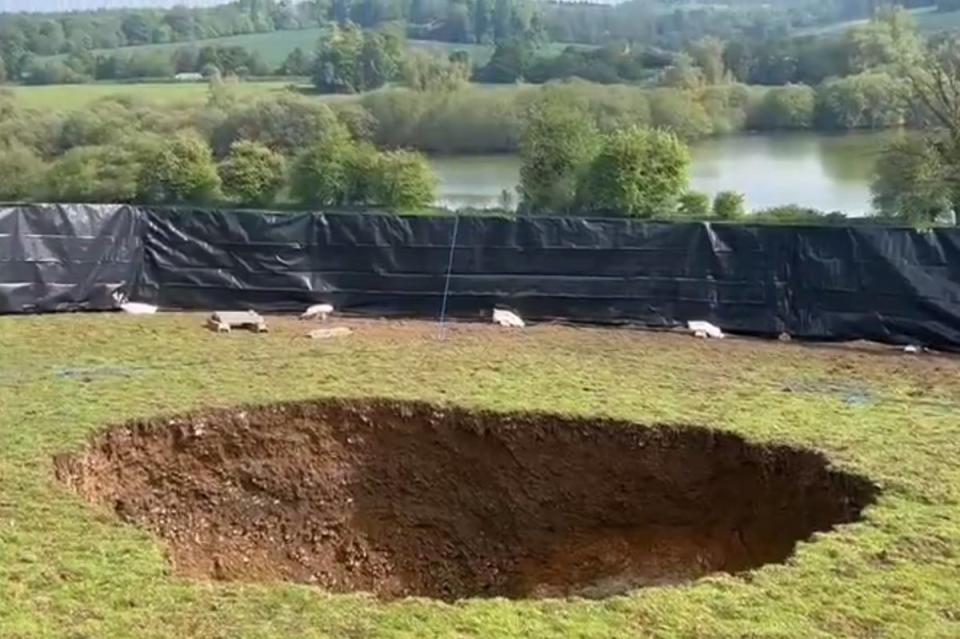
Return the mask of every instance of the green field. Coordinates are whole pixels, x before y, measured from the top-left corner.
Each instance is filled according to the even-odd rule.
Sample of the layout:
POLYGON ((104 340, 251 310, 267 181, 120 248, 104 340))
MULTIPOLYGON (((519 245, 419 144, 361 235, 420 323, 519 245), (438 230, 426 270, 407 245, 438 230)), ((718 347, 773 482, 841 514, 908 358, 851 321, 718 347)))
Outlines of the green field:
POLYGON ((354 323, 355 334, 337 341, 307 340, 302 322, 274 320, 269 335, 209 333, 199 315, 78 315, 0 318, 0 638, 179 639, 560 637, 593 638, 660 637, 960 637, 960 359, 933 355, 908 356, 893 348, 821 347, 742 340, 711 341, 629 330, 542 326, 512 333, 485 326, 454 325, 443 342, 432 323, 354 323), (781 442, 823 450, 836 467, 868 476, 883 489, 879 501, 865 512, 865 519, 801 543, 792 559, 736 576, 717 574, 687 585, 653 587, 605 600, 467 600, 452 605, 421 598, 385 603, 364 595, 331 595, 305 585, 194 581, 173 575, 160 540, 117 519, 111 509, 93 507, 64 488, 53 476, 53 455, 82 448, 92 434, 113 423, 210 405, 228 406, 323 396, 417 399, 495 410, 538 410, 569 415, 614 417, 644 424, 698 424, 739 433, 754 442, 781 442))
MULTIPOLYGON (((259 52, 267 64, 275 68, 280 66, 291 52, 298 48, 308 52, 315 50, 320 37, 329 30, 318 26, 319 28, 240 35, 186 42, 132 46, 115 49, 100 49, 91 51, 92 55, 115 53, 133 53, 149 51, 160 51, 172 53, 179 47, 190 46, 202 47, 208 45, 225 46, 241 46, 250 50, 259 52)), ((493 46, 482 44, 466 44, 424 40, 408 40, 410 47, 446 54, 460 50, 468 51, 475 66, 486 64, 493 52, 493 46)), ((42 60, 63 59, 63 55, 38 58, 42 60)), ((550 51, 554 50, 562 45, 550 45, 550 51)))
MULTIPOLYGON (((8 88, 25 107, 54 110, 69 110, 83 107, 97 100, 108 97, 130 95, 161 105, 175 103, 200 103, 206 100, 209 94, 209 86, 205 83, 104 83, 72 85, 22 86, 8 88)), ((241 97, 250 97, 267 94, 283 92, 291 83, 272 80, 271 82, 243 82, 232 85, 241 97)))
MULTIPOLYGON (((319 28, 249 34, 185 42, 131 46, 117 49, 100 49, 91 51, 94 55, 120 52, 131 53, 150 51, 164 51, 172 53, 179 47, 190 46, 202 47, 207 45, 230 46, 240 46, 259 52, 266 62, 273 67, 279 66, 293 50, 299 47, 305 51, 311 51, 315 48, 320 37, 327 29, 319 28)), ((59 59, 64 56, 52 56, 44 59, 59 59)))
MULTIPOLYGON (((960 27, 960 11, 938 12, 935 7, 923 7, 909 10, 920 32, 928 34, 937 32, 954 30, 960 27)), ((868 23, 868 19, 854 20, 831 24, 826 26, 800 30, 797 35, 810 35, 841 34, 855 27, 864 25, 868 23)))

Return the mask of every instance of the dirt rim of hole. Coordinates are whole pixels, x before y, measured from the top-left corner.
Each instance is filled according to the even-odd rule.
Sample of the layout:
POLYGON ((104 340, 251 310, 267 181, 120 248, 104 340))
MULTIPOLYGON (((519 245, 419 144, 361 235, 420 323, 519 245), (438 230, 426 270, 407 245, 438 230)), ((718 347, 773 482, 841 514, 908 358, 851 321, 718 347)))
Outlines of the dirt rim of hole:
POLYGON ((736 573, 789 558, 799 540, 860 518, 863 509, 875 501, 879 490, 867 478, 833 469, 821 453, 791 446, 751 444, 735 434, 697 426, 655 425, 534 413, 497 413, 415 402, 326 399, 201 412, 129 423, 101 433, 81 453, 58 455, 54 461, 57 478, 85 499, 114 511, 123 520, 150 530, 166 541, 175 572, 188 577, 249 581, 289 581, 312 584, 333 592, 366 591, 385 599, 420 595, 449 601, 473 597, 539 598, 577 596, 599 599, 641 587, 683 583, 717 571, 736 573))

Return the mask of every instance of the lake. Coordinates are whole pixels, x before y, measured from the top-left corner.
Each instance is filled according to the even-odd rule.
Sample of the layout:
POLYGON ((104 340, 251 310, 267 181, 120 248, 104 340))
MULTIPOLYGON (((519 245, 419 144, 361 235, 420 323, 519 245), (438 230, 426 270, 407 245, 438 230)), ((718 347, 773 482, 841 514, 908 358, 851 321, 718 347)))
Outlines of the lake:
MULTIPOLYGON (((871 210, 870 184, 874 162, 881 150, 897 133, 890 131, 828 135, 814 133, 748 134, 717 137, 692 144, 691 188, 712 195, 725 189, 745 194, 748 209, 755 210, 790 204, 830 211, 838 210, 850 215, 863 215, 871 210)), ((440 180, 438 204, 452 208, 473 207, 481 208, 500 206, 502 190, 508 190, 515 204, 520 162, 516 155, 494 155, 490 156, 432 156, 430 161, 440 180)))

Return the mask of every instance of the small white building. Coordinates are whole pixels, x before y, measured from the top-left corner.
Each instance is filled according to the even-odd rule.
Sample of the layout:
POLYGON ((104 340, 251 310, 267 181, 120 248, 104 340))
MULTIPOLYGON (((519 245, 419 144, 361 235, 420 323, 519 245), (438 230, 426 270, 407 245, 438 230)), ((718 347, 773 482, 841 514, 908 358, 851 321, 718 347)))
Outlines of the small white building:
POLYGON ((183 73, 177 73, 174 77, 176 81, 181 82, 200 82, 204 80, 203 74, 196 72, 185 72, 183 73))

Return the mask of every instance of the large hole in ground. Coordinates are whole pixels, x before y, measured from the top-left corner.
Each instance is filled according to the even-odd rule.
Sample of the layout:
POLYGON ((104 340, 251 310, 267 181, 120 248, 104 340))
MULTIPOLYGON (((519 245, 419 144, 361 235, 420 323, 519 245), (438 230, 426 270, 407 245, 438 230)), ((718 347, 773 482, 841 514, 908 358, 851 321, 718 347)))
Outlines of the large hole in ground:
POLYGON ((152 530, 168 542, 175 570, 182 575, 233 580, 288 580, 315 584, 336 592, 371 591, 385 598, 418 595, 450 600, 467 597, 604 596, 643 586, 677 583, 715 571, 735 572, 788 558, 797 541, 857 518, 876 492, 865 478, 830 469, 825 458, 813 451, 777 445, 751 445, 738 436, 699 427, 650 427, 600 419, 578 419, 540 414, 497 414, 415 403, 325 400, 203 413, 127 424, 100 435, 85 453, 57 458, 58 477, 87 499, 113 509, 123 519, 152 530))

